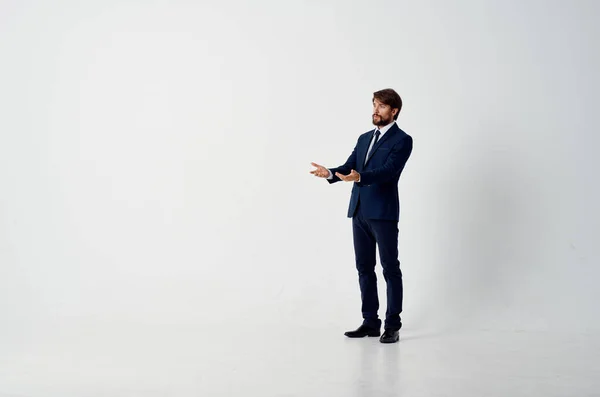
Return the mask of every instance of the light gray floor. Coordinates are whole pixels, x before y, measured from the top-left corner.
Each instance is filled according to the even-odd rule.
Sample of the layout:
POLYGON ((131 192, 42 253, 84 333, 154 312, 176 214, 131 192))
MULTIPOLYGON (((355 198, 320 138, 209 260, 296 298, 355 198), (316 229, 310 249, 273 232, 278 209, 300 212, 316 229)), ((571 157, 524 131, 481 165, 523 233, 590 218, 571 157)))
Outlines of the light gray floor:
POLYGON ((289 324, 285 326, 250 324, 202 327, 189 325, 124 324, 74 321, 64 321, 49 331, 35 330, 28 337, 22 334, 19 343, 3 346, 0 358, 0 397, 179 396, 353 396, 360 397, 395 396, 423 397, 444 396, 578 396, 600 396, 600 339, 597 334, 584 334, 498 331, 481 329, 470 332, 403 327, 400 344, 381 345, 376 338, 348 339, 343 336, 344 324, 320 328, 289 324))

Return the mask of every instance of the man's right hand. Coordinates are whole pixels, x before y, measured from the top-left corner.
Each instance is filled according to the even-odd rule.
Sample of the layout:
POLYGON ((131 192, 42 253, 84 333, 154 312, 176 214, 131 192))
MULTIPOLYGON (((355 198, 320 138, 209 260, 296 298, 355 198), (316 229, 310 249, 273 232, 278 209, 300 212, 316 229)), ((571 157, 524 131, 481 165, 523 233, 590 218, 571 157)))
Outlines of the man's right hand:
POLYGON ((317 168, 316 169, 312 171, 310 171, 310 173, 318 177, 325 178, 329 177, 330 173, 328 169, 327 168, 313 162, 310 164, 317 168))

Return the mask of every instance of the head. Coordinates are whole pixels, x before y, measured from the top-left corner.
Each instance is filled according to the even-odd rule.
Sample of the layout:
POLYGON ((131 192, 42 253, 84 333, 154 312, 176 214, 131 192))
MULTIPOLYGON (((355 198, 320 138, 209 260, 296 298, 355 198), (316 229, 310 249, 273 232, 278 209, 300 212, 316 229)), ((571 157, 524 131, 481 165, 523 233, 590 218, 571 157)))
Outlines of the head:
POLYGON ((373 93, 373 108, 372 121, 374 125, 381 127, 391 123, 393 121, 397 120, 399 114, 402 107, 402 101, 399 95, 392 89, 384 89, 373 93))

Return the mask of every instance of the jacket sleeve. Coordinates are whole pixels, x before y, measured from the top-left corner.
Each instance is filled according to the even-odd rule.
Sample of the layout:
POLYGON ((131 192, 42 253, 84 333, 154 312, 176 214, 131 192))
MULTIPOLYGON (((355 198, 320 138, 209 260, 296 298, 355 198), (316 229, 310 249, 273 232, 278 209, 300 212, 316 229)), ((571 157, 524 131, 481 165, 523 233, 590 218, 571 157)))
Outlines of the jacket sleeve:
POLYGON ((378 184, 392 181, 399 172, 401 172, 411 154, 413 145, 412 136, 407 135, 404 139, 393 147, 389 156, 384 164, 378 168, 366 171, 360 172, 360 182, 356 182, 358 186, 366 186, 374 184, 378 184))
POLYGON ((344 164, 340 166, 335 168, 331 168, 330 170, 333 176, 332 178, 326 180, 331 184, 342 180, 336 176, 334 173, 339 172, 344 175, 348 175, 352 169, 356 170, 356 164, 358 140, 352 152, 344 164))

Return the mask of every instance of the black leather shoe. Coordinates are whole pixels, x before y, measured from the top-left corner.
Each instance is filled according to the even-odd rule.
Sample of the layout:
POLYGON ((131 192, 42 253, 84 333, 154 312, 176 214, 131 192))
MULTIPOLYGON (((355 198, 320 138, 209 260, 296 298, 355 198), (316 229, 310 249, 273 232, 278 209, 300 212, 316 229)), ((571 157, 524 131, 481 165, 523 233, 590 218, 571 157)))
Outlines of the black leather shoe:
POLYGON ((375 337, 380 336, 380 330, 377 328, 372 328, 365 325, 361 325, 360 327, 353 331, 347 331, 344 335, 351 338, 361 338, 367 336, 371 337, 375 337))
POLYGON ((399 341, 399 331, 391 330, 385 330, 383 334, 380 339, 381 344, 382 343, 395 343, 399 341))

